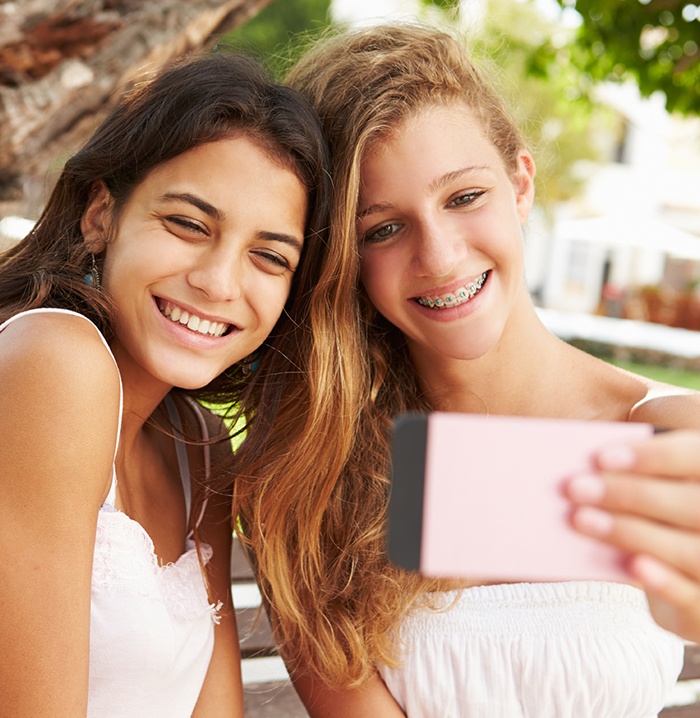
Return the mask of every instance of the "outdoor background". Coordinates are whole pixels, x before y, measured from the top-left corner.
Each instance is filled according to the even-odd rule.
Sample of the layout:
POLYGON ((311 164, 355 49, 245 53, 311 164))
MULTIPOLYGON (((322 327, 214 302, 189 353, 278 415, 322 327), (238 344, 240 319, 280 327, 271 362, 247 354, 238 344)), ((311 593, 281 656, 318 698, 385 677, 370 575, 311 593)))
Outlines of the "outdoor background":
MULTIPOLYGON (((592 353, 670 383, 700 389, 700 4, 683 0, 287 0, 0 0, 0 251, 22 237, 36 220, 66 157, 82 144, 107 110, 115 94, 161 64, 187 53, 218 47, 255 53, 281 80, 290 62, 319 34, 349 25, 389 20, 422 20, 460 30, 476 58, 504 90, 525 133, 537 164, 537 204, 526 227, 526 280, 543 320, 558 335, 592 353)), ((266 622, 256 621, 261 597, 240 551, 234 561, 234 597, 242 640, 246 714, 256 718, 301 718, 307 715, 292 688, 266 622)), ((686 705, 664 716, 699 715, 690 707, 700 696, 699 681, 680 681, 669 705, 686 705)))
POLYGON ((696 334, 700 323, 700 6, 674 0, 478 0, 435 2, 425 0, 295 0, 270 6, 228 38, 234 45, 258 52, 281 77, 292 58, 328 24, 363 24, 387 20, 422 20, 454 27, 463 32, 480 62, 490 70, 510 98, 515 114, 526 130, 537 165, 537 206, 527 228, 527 280, 544 320, 557 333, 585 349, 640 372, 673 383, 700 389, 700 345, 696 334))
POLYGON ((461 30, 478 60, 502 87, 526 133, 537 164, 537 204, 526 228, 526 279, 543 319, 557 334, 587 350, 666 381, 700 389, 700 5, 684 0, 314 0, 26 0, 20 3, 0 0, 0 249, 21 237, 36 218, 65 157, 83 142, 116 92, 156 65, 193 50, 222 47, 253 52, 281 79, 290 63, 318 34, 348 25, 391 20, 423 20, 461 30))

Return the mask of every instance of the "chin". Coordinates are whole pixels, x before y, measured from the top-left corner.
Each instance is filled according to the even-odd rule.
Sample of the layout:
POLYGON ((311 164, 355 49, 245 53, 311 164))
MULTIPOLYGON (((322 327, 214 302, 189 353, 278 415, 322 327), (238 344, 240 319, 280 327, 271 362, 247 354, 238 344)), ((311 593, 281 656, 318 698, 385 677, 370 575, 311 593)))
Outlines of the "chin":
POLYGON ((477 339, 464 337, 464 341, 452 342, 446 345, 442 342, 433 344, 431 350, 449 359, 468 361, 480 359, 487 355, 497 347, 500 337, 496 335, 478 337, 477 339))
POLYGON ((173 387, 184 390, 197 390, 206 386, 218 376, 218 375, 201 374, 197 376, 190 373, 183 376, 172 376, 168 378, 168 383, 172 384, 173 387))

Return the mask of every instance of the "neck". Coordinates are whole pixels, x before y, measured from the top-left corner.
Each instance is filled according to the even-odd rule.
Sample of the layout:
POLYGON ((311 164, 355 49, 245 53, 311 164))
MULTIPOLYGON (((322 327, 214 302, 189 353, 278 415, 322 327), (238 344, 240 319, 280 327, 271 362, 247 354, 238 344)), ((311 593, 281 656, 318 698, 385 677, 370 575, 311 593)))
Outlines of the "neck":
POLYGON ((168 393, 173 387, 156 379, 131 360, 124 360, 118 344, 112 348, 120 373, 123 391, 123 408, 119 452, 120 456, 130 451, 132 447, 142 440, 149 419, 168 393))
POLYGON ((562 368, 567 346, 557 338, 542 324, 530 301, 521 303, 520 308, 512 314, 497 344, 481 357, 470 359, 457 359, 443 356, 414 356, 414 363, 421 384, 427 393, 430 402, 437 410, 487 414, 538 415, 543 411, 543 397, 552 391, 558 371, 562 368))

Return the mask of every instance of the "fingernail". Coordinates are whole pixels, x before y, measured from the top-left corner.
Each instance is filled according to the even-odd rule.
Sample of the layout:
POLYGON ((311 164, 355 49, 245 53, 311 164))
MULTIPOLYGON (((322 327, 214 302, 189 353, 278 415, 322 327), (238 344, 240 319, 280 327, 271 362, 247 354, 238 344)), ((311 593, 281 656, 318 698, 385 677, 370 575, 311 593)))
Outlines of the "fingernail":
POLYGON ((636 576, 640 579, 644 586, 658 590, 666 586, 670 579, 671 574, 666 566, 654 558, 647 556, 639 556, 634 559, 633 566, 633 570, 636 576))
POLYGON ((568 482, 567 491, 569 497, 575 501, 582 503, 597 503, 602 500, 605 493, 605 485, 603 481, 600 477, 593 474, 583 474, 574 477, 568 482))
POLYGON ((626 470, 632 468, 636 460, 636 453, 631 447, 625 446, 616 446, 604 450, 599 453, 597 458, 600 468, 612 471, 626 470))
POLYGON ((605 536, 611 532, 613 525, 613 517, 608 513, 596 508, 586 507, 576 510, 573 516, 573 520, 576 527, 588 534, 599 536, 605 536))

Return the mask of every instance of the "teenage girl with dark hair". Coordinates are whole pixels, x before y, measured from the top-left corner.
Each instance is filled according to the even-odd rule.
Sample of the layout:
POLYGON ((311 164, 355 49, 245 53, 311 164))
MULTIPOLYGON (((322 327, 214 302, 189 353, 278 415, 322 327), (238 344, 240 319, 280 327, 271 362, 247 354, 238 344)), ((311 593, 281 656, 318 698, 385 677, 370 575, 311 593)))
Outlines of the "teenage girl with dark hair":
MULTIPOLYGON (((230 486, 212 493, 212 467, 231 445, 221 425, 196 399, 258 406, 260 420, 278 398, 268 379, 290 368, 304 370, 311 344, 309 336, 291 336, 290 327, 308 327, 319 283, 328 297, 340 260, 325 242, 328 172, 325 145, 314 113, 297 92, 273 83, 254 61, 242 56, 215 54, 181 62, 127 92, 81 151, 69 159, 41 216, 29 236, 0 257, 0 544, 5 559, 0 570, 0 700, 3 715, 32 718, 61 716, 177 718, 243 715, 239 652, 230 588, 230 486)), ((328 338, 334 328, 320 321, 328 338)))

